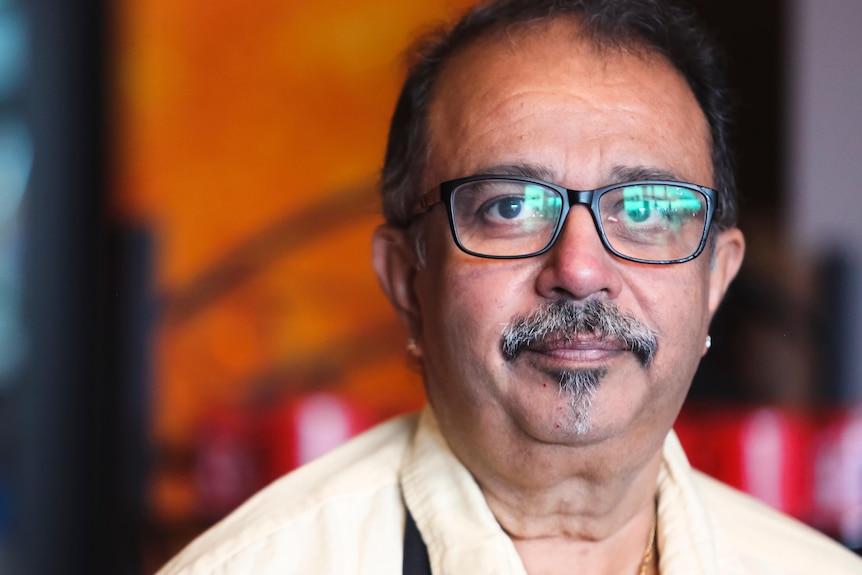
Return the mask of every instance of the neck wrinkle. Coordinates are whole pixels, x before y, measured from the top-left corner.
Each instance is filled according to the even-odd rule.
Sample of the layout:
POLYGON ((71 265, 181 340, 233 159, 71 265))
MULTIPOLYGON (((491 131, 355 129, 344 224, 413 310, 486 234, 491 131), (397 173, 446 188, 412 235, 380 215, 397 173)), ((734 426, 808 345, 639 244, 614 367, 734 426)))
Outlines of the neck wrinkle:
POLYGON ((610 480, 587 477, 567 477, 534 489, 512 484, 490 474, 470 470, 477 482, 492 512, 505 532, 516 541, 557 538, 566 541, 599 542, 610 538, 646 511, 652 513, 662 460, 660 450, 645 466, 627 475, 620 475, 610 480))

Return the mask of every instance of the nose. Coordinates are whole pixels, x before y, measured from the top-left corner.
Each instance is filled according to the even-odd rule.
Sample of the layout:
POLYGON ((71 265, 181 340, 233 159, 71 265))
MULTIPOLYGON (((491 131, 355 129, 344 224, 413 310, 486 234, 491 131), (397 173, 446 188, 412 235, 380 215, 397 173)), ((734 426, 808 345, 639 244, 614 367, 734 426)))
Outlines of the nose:
POLYGON ((607 250, 601 240, 596 226, 588 209, 584 206, 573 206, 555 243, 549 251, 541 257, 545 258, 542 269, 536 279, 536 287, 539 294, 549 299, 566 298, 582 300, 597 294, 612 299, 619 295, 622 285, 617 258, 607 250))

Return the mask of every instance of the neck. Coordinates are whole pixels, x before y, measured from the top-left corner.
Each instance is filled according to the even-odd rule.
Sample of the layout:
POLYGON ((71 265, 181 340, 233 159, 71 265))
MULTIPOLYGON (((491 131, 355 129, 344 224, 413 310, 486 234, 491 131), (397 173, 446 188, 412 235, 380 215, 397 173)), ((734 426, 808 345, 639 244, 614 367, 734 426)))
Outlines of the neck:
POLYGON ((624 498, 616 505, 607 502, 607 493, 596 493, 594 505, 588 505, 582 497, 526 496, 524 500, 514 505, 512 499, 503 500, 486 489, 485 494, 489 505, 503 528, 510 536, 529 575, 545 575, 581 573, 600 575, 636 574, 657 573, 657 554, 653 552, 654 531, 656 518, 654 490, 645 497, 637 487, 620 494, 624 498))
MULTIPOLYGON (((640 573, 655 515, 655 493, 662 456, 660 443, 646 455, 607 445, 569 446, 531 445, 527 448, 483 451, 487 456, 481 459, 474 455, 458 454, 461 460, 467 462, 497 520, 510 536, 529 574, 577 573, 612 574, 640 573)), ((653 572, 657 560, 653 556, 645 573, 653 572)))
POLYGON ((588 474, 556 477, 550 468, 536 463, 530 470, 544 470, 544 476, 531 481, 526 474, 519 474, 517 481, 510 481, 508 477, 471 470, 476 478, 490 507, 503 527, 512 536, 526 539, 556 537, 594 541, 608 538, 638 514, 652 510, 661 458, 659 453, 645 465, 627 473, 619 469, 616 474, 600 477, 588 474))
POLYGON ((581 574, 616 575, 622 574, 639 575, 656 575, 658 571, 658 553, 655 541, 656 519, 655 512, 651 508, 648 513, 640 513, 618 533, 602 541, 576 541, 556 538, 544 539, 512 539, 527 572, 531 575, 581 574))

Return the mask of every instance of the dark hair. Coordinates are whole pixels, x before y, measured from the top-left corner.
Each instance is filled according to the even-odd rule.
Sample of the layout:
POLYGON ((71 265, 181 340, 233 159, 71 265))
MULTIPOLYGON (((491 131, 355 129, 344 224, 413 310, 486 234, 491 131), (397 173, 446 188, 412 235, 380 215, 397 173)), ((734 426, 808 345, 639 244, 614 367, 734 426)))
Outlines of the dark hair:
POLYGON ((691 11, 664 0, 499 0, 474 7, 451 30, 441 29, 420 41, 412 52, 414 58, 401 92, 391 122, 381 181, 383 213, 388 223, 401 227, 409 226, 412 203, 421 192, 419 188, 427 157, 427 126, 429 105, 434 95, 434 87, 444 66, 465 48, 478 39, 515 26, 564 18, 576 18, 583 34, 599 48, 620 48, 643 49, 663 55, 686 79, 709 124, 715 185, 719 192, 713 226, 720 230, 735 226, 737 203, 733 156, 729 140, 730 104, 724 76, 723 62, 717 49, 691 11))

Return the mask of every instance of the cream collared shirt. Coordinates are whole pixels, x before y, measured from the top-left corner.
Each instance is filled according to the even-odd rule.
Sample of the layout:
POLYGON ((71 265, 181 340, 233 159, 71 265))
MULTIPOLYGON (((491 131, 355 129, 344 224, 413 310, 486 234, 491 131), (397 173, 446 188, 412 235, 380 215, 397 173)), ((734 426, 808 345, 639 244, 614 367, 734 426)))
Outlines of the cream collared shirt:
MULTIPOLYGON (((378 426, 331 453, 275 482, 186 548, 160 571, 158 575, 333 575, 337 574, 400 575, 406 501, 427 546, 434 575, 527 575, 512 542, 496 522, 477 484, 448 448, 430 409, 420 415, 406 416, 378 426)), ((674 432, 669 433, 664 446, 664 462, 658 482, 658 543, 661 575, 862 575, 862 560, 824 536, 691 469, 674 432)))

